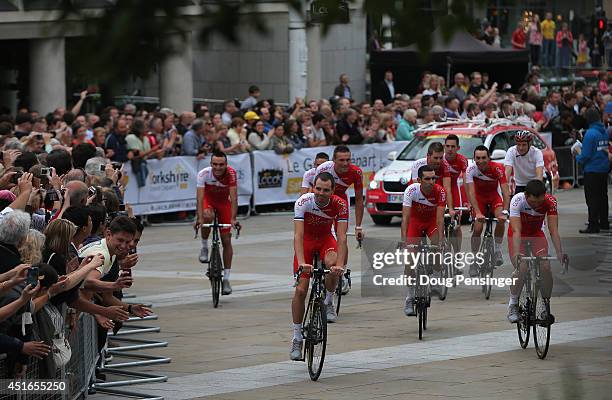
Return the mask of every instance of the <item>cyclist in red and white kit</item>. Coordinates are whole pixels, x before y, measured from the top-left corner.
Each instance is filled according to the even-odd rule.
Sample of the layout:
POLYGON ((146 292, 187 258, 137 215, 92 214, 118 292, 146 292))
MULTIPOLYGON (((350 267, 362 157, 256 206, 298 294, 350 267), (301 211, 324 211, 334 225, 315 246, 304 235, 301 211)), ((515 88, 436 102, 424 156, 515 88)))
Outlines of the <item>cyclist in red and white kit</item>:
POLYGON ((442 144, 438 142, 433 142, 429 145, 426 157, 415 161, 412 166, 412 179, 410 183, 417 182, 419 169, 425 165, 432 167, 435 172, 437 179, 436 184, 437 184, 443 187, 446 193, 446 201, 451 217, 455 216, 454 203, 455 200, 452 192, 451 183, 451 175, 448 163, 444 159, 444 148, 442 144))
POLYGON ((307 296, 314 252, 318 253, 319 257, 332 273, 325 277, 326 295, 325 301, 327 318, 327 322, 335 322, 337 317, 333 303, 333 295, 337 286, 339 277, 344 273, 345 257, 347 247, 346 233, 348 225, 348 206, 345 200, 334 194, 335 185, 334 178, 330 173, 322 172, 315 177, 313 192, 302 195, 295 203, 294 232, 294 273, 298 273, 298 268, 302 266, 302 272, 292 300, 292 313, 294 330, 290 356, 291 360, 299 360, 301 356, 303 339, 302 332, 302 321, 304 314, 305 297, 307 296), (332 234, 331 227, 336 222, 336 240, 332 234))
MULTIPOLYGON (((402 214, 401 237, 403 243, 412 244, 420 243, 423 230, 435 246, 443 239, 444 225, 444 213, 446 201, 446 194, 442 186, 435 183, 437 178, 434 169, 427 165, 423 165, 418 172, 418 182, 412 184, 405 189, 404 196, 402 214)), ((414 302, 415 292, 414 287, 409 285, 404 311, 407 316, 415 316, 414 302)), ((407 274, 413 274, 415 270, 411 269, 407 274)))
MULTIPOLYGON (((495 259, 498 266, 503 264, 503 259, 501 251, 501 244, 503 240, 505 221, 507 220, 509 200, 509 189, 505 174, 504 165, 491 161, 488 148, 483 145, 478 145, 474 151, 474 163, 467 168, 465 180, 468 198, 473 208, 475 218, 471 244, 472 253, 476 253, 480 246, 486 209, 489 205, 489 210, 498 220, 494 231, 495 243, 495 259), (501 187, 502 197, 498 192, 498 187, 501 187)), ((478 275, 478 270, 474 262, 470 266, 470 276, 474 277, 478 275)))
MULTIPOLYGON (((458 180, 460 176, 464 177, 468 166, 468 159, 457 151, 460 150, 459 139, 456 135, 450 134, 445 138, 444 145, 444 160, 448 163, 451 182, 451 195, 454 206, 461 207, 465 199, 462 199, 460 187, 458 180)), ((461 249, 462 239, 461 224, 456 225, 453 247, 458 251, 461 249)))
MULTIPOLYGON (((532 256, 548 256, 548 243, 543 230, 543 224, 546 216, 549 233, 555 249, 557 259, 562 263, 564 257, 558 227, 557 201, 554 196, 546 193, 545 183, 538 179, 533 179, 526 184, 524 192, 516 194, 511 200, 510 209, 510 227, 508 233, 508 243, 510 255, 515 268, 516 284, 510 287, 510 297, 508 309, 508 321, 515 324, 519 319, 518 300, 523 284, 523 277, 527 269, 526 261, 518 265, 518 254, 525 256, 527 243, 529 243, 532 256)), ((542 279, 543 277, 542 298, 550 298, 553 285, 553 280, 549 260, 542 260, 540 264, 542 279)), ((539 315, 538 319, 547 320, 546 316, 539 315)))
POLYGON ((301 186, 300 195, 310 192, 312 190, 314 183, 314 179, 316 175, 316 171, 319 166, 325 162, 329 161, 329 157, 327 153, 321 152, 315 156, 314 164, 312 168, 308 170, 304 173, 302 182, 301 186))
MULTIPOLYGON (((215 151, 211 158, 211 166, 203 169, 197 175, 197 217, 194 227, 199 230, 201 224, 208 224, 213 222, 214 216, 213 211, 217 212, 219 224, 230 224, 238 227, 237 216, 237 178, 236 171, 227 164, 227 157, 224 153, 215 151)), ((233 250, 231 242, 231 228, 227 227, 219 229, 223 248, 223 257, 224 273, 222 287, 222 295, 231 295, 232 289, 229 280, 233 254, 233 250)), ((208 239, 210 232, 210 228, 202 228, 202 247, 199 258, 202 263, 208 262, 208 239)))
MULTIPOLYGON (((361 225, 363 217, 364 205, 362 170, 357 166, 351 163, 351 153, 349 148, 343 144, 335 147, 333 154, 332 161, 328 161, 320 165, 316 171, 317 175, 322 172, 328 172, 335 178, 335 189, 334 194, 345 200, 349 207, 350 203, 347 193, 346 193, 350 186, 354 185, 355 201, 355 217, 356 221, 355 232, 356 239, 360 241, 363 237, 363 231, 361 225)), ((343 278, 342 293, 347 294, 349 290, 348 281, 343 278)), ((343 255, 344 260, 348 261, 348 249, 347 253, 343 255)))

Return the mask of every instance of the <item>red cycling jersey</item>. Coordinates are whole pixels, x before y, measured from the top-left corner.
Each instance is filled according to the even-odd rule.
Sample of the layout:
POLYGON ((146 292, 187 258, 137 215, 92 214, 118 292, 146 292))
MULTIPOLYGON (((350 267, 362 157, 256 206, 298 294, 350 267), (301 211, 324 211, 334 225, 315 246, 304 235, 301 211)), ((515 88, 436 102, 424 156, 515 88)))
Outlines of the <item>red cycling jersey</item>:
POLYGON ((224 175, 220 178, 215 177, 213 173, 212 167, 206 167, 199 172, 197 178, 197 188, 205 187, 205 198, 211 203, 223 204, 229 201, 229 196, 230 188, 237 186, 237 177, 236 172, 232 167, 228 166, 224 175))
POLYGON ((461 174, 466 172, 468 165, 468 161, 466 157, 460 154, 456 154, 455 158, 452 160, 448 160, 445 155, 444 160, 448 163, 451 180, 451 186, 458 186, 458 179, 461 174))
POLYGON ((430 238, 437 230, 436 217, 437 207, 444 207, 446 200, 446 194, 442 186, 435 184, 432 191, 427 196, 422 192, 420 183, 413 183, 404 191, 403 207, 411 207, 410 212, 410 219, 406 233, 406 238, 409 243, 414 243, 413 239, 421 237, 423 230, 430 238))
POLYGON ((510 217, 520 217, 521 221, 521 237, 529 237, 534 236, 542 232, 543 228, 543 223, 546 215, 557 215, 557 202, 554 196, 545 193, 544 201, 536 208, 531 207, 527 201, 525 193, 521 192, 513 197, 510 204, 510 217))
MULTIPOLYGON (((443 186, 443 178, 451 177, 449 168, 449 164, 443 159, 441 163, 435 171, 436 176, 438 177, 436 184, 443 186)), ((423 166, 428 164, 427 157, 416 160, 413 164, 411 173, 412 177, 411 182, 416 182, 418 178, 418 170, 423 166)))
POLYGON ((328 172, 334 177, 335 183, 335 189, 334 194, 346 200, 347 200, 346 192, 351 185, 354 185, 355 192, 363 192, 362 170, 354 164, 350 164, 347 172, 340 174, 334 169, 335 165, 334 161, 327 161, 316 168, 316 176, 322 172, 328 172))
POLYGON ((433 189, 427 196, 422 192, 420 183, 414 183, 407 187, 404 193, 403 206, 406 207, 411 207, 410 214, 410 218, 422 221, 433 221, 435 224, 436 211, 437 207, 444 207, 446 200, 446 193, 442 186, 435 184, 433 189))
POLYGON ((323 206, 319 206, 316 202, 314 193, 306 193, 296 201, 294 210, 295 210, 294 220, 300 221, 304 221, 304 240, 318 240, 323 237, 331 234, 331 226, 335 221, 344 222, 348 222, 348 208, 345 200, 335 195, 332 195, 327 205, 323 206))
MULTIPOLYGON (((527 255, 526 246, 529 242, 531 255, 544 256, 548 255, 548 244, 543 229, 543 223, 546 215, 557 215, 557 201, 551 194, 545 194, 544 202, 539 206, 535 208, 531 207, 526 199, 525 193, 523 192, 514 196, 511 201, 510 210, 510 217, 520 217, 521 221, 521 242, 519 250, 521 255, 527 255)), ((512 226, 510 225, 508 231, 508 248, 510 256, 513 260, 515 254, 512 237, 513 235, 512 226)))
POLYGON ((497 194, 498 186, 499 185, 507 183, 504 168, 502 164, 490 161, 488 165, 488 169, 484 172, 480 170, 476 164, 473 164, 466 169, 466 183, 474 183, 474 187, 477 197, 489 197, 497 194))

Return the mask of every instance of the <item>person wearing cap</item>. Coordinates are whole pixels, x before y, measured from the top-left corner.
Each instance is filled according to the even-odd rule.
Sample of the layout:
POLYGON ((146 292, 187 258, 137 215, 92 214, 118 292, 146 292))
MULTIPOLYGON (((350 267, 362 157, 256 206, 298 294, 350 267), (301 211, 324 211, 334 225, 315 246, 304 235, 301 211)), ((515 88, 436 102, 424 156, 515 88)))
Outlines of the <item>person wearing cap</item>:
POLYGON ((253 111, 247 111, 244 115, 243 117, 246 122, 246 128, 248 132, 249 133, 254 131, 254 126, 256 122, 256 121, 260 120, 260 118, 258 114, 253 111))
POLYGON ((585 112, 584 117, 589 127, 584 136, 582 146, 575 146, 573 149, 576 153, 576 161, 581 164, 583 168, 585 197, 588 209, 588 225, 586 229, 579 230, 580 233, 598 233, 602 230, 609 230, 608 202, 607 183, 609 166, 608 147, 608 135, 602 122, 600 113, 595 108, 591 107, 585 112))

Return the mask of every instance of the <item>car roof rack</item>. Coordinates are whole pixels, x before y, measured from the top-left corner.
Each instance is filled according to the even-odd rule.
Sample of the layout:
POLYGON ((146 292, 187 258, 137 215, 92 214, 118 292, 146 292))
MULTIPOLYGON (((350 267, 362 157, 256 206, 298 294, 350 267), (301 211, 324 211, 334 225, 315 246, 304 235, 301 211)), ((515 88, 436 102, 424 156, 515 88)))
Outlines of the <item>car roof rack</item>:
POLYGON ((416 129, 413 133, 429 132, 441 130, 445 130, 450 131, 454 130, 469 131, 481 131, 484 133, 488 132, 494 128, 500 126, 520 125, 525 127, 532 128, 531 124, 526 121, 515 120, 507 118, 494 118, 486 120, 476 119, 461 120, 455 119, 449 119, 445 121, 438 121, 429 123, 416 129), (454 126, 460 124, 462 126, 454 126))

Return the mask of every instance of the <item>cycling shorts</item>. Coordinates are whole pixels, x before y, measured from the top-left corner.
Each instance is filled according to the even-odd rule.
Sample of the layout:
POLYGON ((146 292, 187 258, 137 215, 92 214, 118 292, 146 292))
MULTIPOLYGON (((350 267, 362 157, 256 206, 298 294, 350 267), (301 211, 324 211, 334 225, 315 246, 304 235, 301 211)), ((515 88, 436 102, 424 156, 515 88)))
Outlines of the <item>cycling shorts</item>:
MULTIPOLYGON (((219 202, 215 202, 210 199, 206 196, 204 196, 203 203, 203 208, 204 210, 208 209, 212 210, 216 210, 219 224, 231 224, 231 201, 219 202)), ((231 227, 224 227, 220 229, 220 233, 223 234, 231 232, 231 227)))
MULTIPOLYGON (((530 243, 531 255, 536 256, 548 256, 548 244, 547 240, 543 231, 539 231, 526 237, 526 236, 521 235, 521 243, 519 251, 522 256, 526 256, 526 249, 527 243, 530 243)), ((512 243, 512 231, 510 228, 508 231, 508 246, 509 254, 512 261, 515 256, 512 243)))
POLYGON ((408 244, 419 244, 422 237, 422 232, 425 231, 427 236, 431 239, 434 234, 437 233, 437 229, 435 217, 433 221, 428 220, 424 221, 412 218, 411 218, 409 222, 406 234, 406 240, 408 244))
MULTIPOLYGON (((326 236, 311 240, 304 239, 303 246, 304 256, 306 264, 313 264, 313 254, 316 252, 319 256, 319 260, 323 261, 328 253, 332 251, 337 252, 337 243, 335 238, 331 234, 326 236)), ((297 255, 294 254, 294 262, 293 273, 296 274, 298 270, 299 266, 297 255)), ((300 278, 310 278, 310 273, 304 273, 300 274, 300 278)), ((327 266, 328 269, 331 266, 327 266)))

